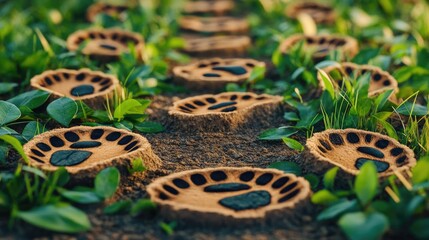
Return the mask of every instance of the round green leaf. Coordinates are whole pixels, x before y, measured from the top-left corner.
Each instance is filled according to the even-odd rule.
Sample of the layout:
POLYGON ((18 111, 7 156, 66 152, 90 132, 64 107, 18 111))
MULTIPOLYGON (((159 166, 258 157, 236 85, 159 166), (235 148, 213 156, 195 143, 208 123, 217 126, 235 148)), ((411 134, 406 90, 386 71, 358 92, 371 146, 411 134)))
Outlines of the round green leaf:
POLYGON ((13 104, 5 101, 0 101, 0 126, 1 126, 14 121, 18 119, 21 115, 21 113, 19 109, 13 104))
POLYGON ((68 127, 71 121, 76 114, 78 110, 77 104, 72 99, 65 97, 56 100, 52 102, 48 105, 47 110, 48 114, 59 123, 64 126, 68 127))
POLYGON ((116 191, 118 187, 120 180, 120 175, 119 170, 113 167, 110 167, 103 170, 96 176, 95 183, 95 193, 100 197, 105 199, 111 197, 116 191))
POLYGON ((375 212, 367 214, 360 212, 353 213, 348 213, 341 217, 338 223, 341 228, 350 240, 359 240, 363 239, 368 240, 374 240, 381 239, 383 234, 389 227, 389 223, 387 218, 383 214, 375 212))

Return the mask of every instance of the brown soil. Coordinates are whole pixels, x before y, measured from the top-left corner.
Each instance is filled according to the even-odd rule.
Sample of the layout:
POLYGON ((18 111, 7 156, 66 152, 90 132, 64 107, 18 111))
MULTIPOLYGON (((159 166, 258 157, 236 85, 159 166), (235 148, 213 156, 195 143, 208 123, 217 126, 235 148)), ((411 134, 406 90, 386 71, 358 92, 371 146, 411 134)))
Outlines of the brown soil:
MULTIPOLYGON (((194 133, 175 131, 168 128, 165 132, 157 134, 144 134, 151 144, 154 151, 163 161, 163 165, 160 170, 150 173, 143 179, 137 176, 129 176, 122 180, 120 189, 114 198, 107 201, 105 205, 121 199, 136 199, 147 197, 144 187, 157 177, 180 171, 208 167, 221 167, 228 166, 232 167, 249 166, 266 168, 271 163, 279 161, 294 161, 299 163, 298 153, 291 150, 280 141, 263 141, 257 140, 257 135, 262 131, 269 128, 282 126, 287 124, 280 114, 272 121, 250 126, 246 125, 232 132, 213 132, 209 133, 199 132, 194 133)), ((314 220, 320 208, 310 205, 291 217, 267 226, 241 227, 206 228, 193 226, 179 220, 171 239, 343 239, 341 232, 331 223, 320 223, 314 220)), ((171 222, 158 215, 134 217, 124 214, 109 216, 102 213, 104 205, 96 205, 94 206, 83 206, 83 210, 88 213, 93 227, 89 232, 76 235, 53 234, 30 227, 19 227, 12 232, 5 232, 6 223, 0 219, 0 239, 27 239, 31 238, 44 239, 167 239, 168 237, 158 225, 162 222, 171 222)), ((154 99, 150 112, 153 120, 166 123, 168 118, 167 111, 177 97, 159 96, 154 99)), ((305 141, 305 137, 298 137, 301 142, 305 141)))

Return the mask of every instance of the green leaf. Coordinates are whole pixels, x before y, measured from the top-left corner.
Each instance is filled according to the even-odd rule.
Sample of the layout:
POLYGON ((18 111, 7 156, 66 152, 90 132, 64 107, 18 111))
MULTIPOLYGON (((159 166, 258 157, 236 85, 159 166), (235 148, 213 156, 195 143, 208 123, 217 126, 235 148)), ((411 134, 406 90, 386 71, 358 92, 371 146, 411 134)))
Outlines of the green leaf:
POLYGON ((327 205, 337 201, 338 199, 338 197, 336 196, 328 190, 324 189, 323 189, 312 195, 311 200, 314 204, 320 204, 327 205))
POLYGON ((407 81, 412 78, 413 75, 429 75, 429 70, 426 69, 418 66, 405 66, 400 68, 393 73, 393 76, 397 79, 398 83, 402 83, 407 81))
POLYGON ((173 221, 169 223, 161 222, 160 225, 161 229, 169 236, 171 236, 174 232, 174 230, 177 226, 177 222, 175 221, 173 221))
POLYGON ((257 66, 252 69, 250 76, 247 80, 246 82, 249 83, 253 83, 263 79, 265 75, 266 68, 263 66, 257 66))
POLYGON ((133 127, 134 129, 134 124, 132 122, 124 120, 123 120, 119 122, 115 122, 114 125, 116 128, 123 129, 128 131, 132 131, 133 127))
POLYGON ((289 121, 293 121, 295 122, 300 120, 299 115, 298 117, 297 113, 293 112, 285 112, 283 118, 284 116, 284 119, 289 121))
POLYGON ((428 114, 428 109, 427 107, 422 105, 416 104, 409 102, 405 102, 399 106, 396 110, 399 113, 406 116, 424 116, 428 114))
POLYGON ((8 102, 9 102, 19 107, 25 106, 32 110, 44 104, 48 99, 51 93, 39 90, 34 90, 32 91, 26 92, 8 100, 8 102))
POLYGON ((324 88, 329 94, 331 97, 331 99, 334 99, 335 97, 335 89, 331 79, 330 78, 327 73, 320 69, 318 69, 318 73, 323 82, 324 88))
POLYGON ((65 97, 56 100, 50 103, 47 107, 47 111, 49 115, 59 123, 64 126, 68 127, 71 121, 76 114, 78 110, 78 108, 76 102, 69 98, 65 97))
POLYGON ((39 169, 29 166, 22 166, 22 170, 29 173, 33 174, 40 177, 44 179, 47 179, 47 177, 45 173, 39 169))
POLYGON ((410 229, 413 235, 418 239, 429 239, 429 227, 428 229, 429 223, 429 218, 421 218, 423 219, 418 219, 413 222, 410 227, 410 229))
POLYGON ((86 119, 93 114, 94 114, 94 110, 91 108, 81 100, 77 100, 79 101, 76 101, 77 107, 78 105, 78 110, 76 114, 76 118, 82 119, 86 119))
POLYGON ((165 129, 160 123, 148 121, 143 121, 145 122, 138 123, 134 126, 137 130, 143 133, 158 133, 164 131, 165 129))
POLYGON ((155 211, 156 209, 156 204, 150 200, 148 199, 141 199, 132 205, 130 212, 130 215, 134 217, 144 213, 150 213, 155 211))
POLYGON ((19 109, 15 105, 5 101, 0 101, 0 126, 2 126, 6 124, 14 121, 18 119, 21 115, 21 113, 19 109))
POLYGON ((286 137, 283 137, 282 139, 285 144, 289 147, 293 149, 298 151, 302 151, 304 150, 304 146, 299 142, 294 139, 286 137))
POLYGON ((323 178, 323 181, 325 188, 332 190, 334 189, 335 180, 337 173, 339 169, 338 167, 334 167, 332 168, 326 172, 323 178))
POLYGON ((328 220, 336 218, 341 215, 348 212, 354 211, 358 209, 358 203, 356 199, 352 200, 348 200, 340 201, 337 203, 325 209, 317 216, 317 220, 320 221, 328 220))
POLYGON ((306 105, 302 104, 298 104, 296 107, 299 113, 300 121, 298 121, 296 127, 299 128, 303 128, 307 129, 319 122, 322 118, 322 114, 319 114, 320 108, 320 102, 318 101, 313 101, 306 105))
POLYGON ((378 176, 377 171, 375 165, 371 162, 366 162, 362 167, 358 175, 355 180, 354 186, 354 190, 356 194, 362 205, 366 205, 367 204, 376 196, 379 183, 378 180, 378 176))
POLYGON ((135 114, 138 115, 144 114, 145 111, 150 104, 150 100, 145 100, 143 103, 137 100, 133 99, 128 99, 123 102, 117 106, 114 112, 114 118, 120 120, 124 119, 126 115, 131 115, 135 114))
POLYGON ((383 107, 384 107, 390 96, 396 93, 393 93, 393 88, 382 93, 376 97, 375 102, 375 106, 377 106, 377 111, 381 111, 383 107))
POLYGON ((298 132, 297 130, 292 127, 287 126, 285 127, 275 128, 266 130, 261 133, 258 135, 258 139, 263 140, 282 140, 283 137, 288 137, 293 135, 298 132))
POLYGON ((59 232, 70 233, 75 233, 84 232, 90 229, 91 227, 89 220, 85 213, 78 209, 66 204, 58 204, 56 205, 47 205, 39 207, 34 208, 28 211, 20 211, 17 213, 17 217, 29 223, 38 227, 53 231, 59 232))
POLYGON ((311 189, 315 189, 319 186, 320 180, 318 176, 314 174, 311 173, 309 174, 304 175, 304 177, 310 184, 311 189))
POLYGON ((380 49, 378 48, 366 48, 368 49, 364 49, 360 50, 358 54, 353 58, 352 62, 356 63, 357 64, 367 64, 369 60, 379 55, 380 49))
POLYGON ((59 167, 54 173, 54 178, 56 178, 58 179, 57 184, 58 187, 61 187, 65 185, 69 182, 70 178, 70 174, 68 172, 65 168, 66 167, 59 167))
POLYGON ((360 212, 356 212, 354 213, 349 213, 342 216, 338 222, 338 224, 349 239, 354 240, 363 240, 361 239, 370 240, 374 240, 381 239, 382 235, 387 231, 389 227, 389 223, 387 218, 383 214, 375 212, 367 214, 360 212))
POLYGON ((114 203, 104 208, 103 211, 106 214, 111 215, 116 214, 122 212, 128 211, 130 209, 132 202, 129 200, 123 200, 114 203))
POLYGON ((97 194, 91 191, 76 191, 61 189, 59 188, 58 190, 61 195, 67 199, 74 202, 82 204, 98 203, 99 202, 102 200, 97 194))
POLYGON ((98 173, 95 179, 95 193, 100 197, 104 199, 110 198, 116 191, 119 185, 120 179, 120 175, 119 170, 114 167, 111 167, 104 169, 98 173))
POLYGON ((316 69, 322 69, 332 66, 336 66, 341 67, 341 66, 338 62, 330 60, 325 60, 321 62, 320 62, 317 64, 315 66, 316 69))
POLYGON ((18 85, 17 83, 0 83, 0 94, 4 94, 9 92, 18 85))
POLYGON ((412 169, 412 180, 414 184, 417 184, 422 183, 426 181, 429 181, 429 170, 428 172, 429 166, 429 156, 425 156, 418 161, 417 162, 416 166, 412 169))
POLYGON ((286 173, 290 173, 300 176, 302 173, 301 167, 297 164, 293 162, 281 161, 283 162, 276 162, 269 165, 268 168, 272 168, 280 170, 285 172, 286 173))
POLYGON ((25 126, 23 130, 22 135, 27 141, 30 141, 33 137, 46 131, 46 129, 43 125, 36 121, 31 121, 25 126))
POLYGON ((389 137, 393 138, 397 140, 399 139, 395 129, 390 123, 386 121, 376 117, 375 115, 372 116, 376 118, 378 124, 380 124, 386 131, 389 137))
POLYGON ((27 164, 29 164, 29 160, 23 149, 23 148, 20 142, 15 138, 11 136, 7 135, 2 135, 4 136, 0 136, 0 140, 2 140, 11 145, 21 156, 27 164))
POLYGON ((143 172, 147 169, 146 168, 142 159, 140 158, 135 158, 137 159, 133 159, 131 163, 132 167, 127 170, 132 174, 139 172, 143 172))
POLYGON ((2 126, 4 127, 0 127, 0 136, 5 135, 19 135, 19 133, 18 133, 14 130, 8 127, 2 126))

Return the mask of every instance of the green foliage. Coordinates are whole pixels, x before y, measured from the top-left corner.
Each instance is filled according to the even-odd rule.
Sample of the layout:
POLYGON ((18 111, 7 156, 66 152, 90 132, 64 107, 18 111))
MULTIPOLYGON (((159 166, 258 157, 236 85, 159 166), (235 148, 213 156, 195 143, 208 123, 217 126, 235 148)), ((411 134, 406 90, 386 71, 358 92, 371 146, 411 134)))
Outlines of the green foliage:
POLYGON ((286 172, 286 173, 290 173, 300 176, 302 173, 301 167, 297 164, 293 162, 290 162, 285 161, 281 162, 276 162, 269 165, 268 168, 273 168, 286 172))
POLYGON ((116 168, 107 168, 98 174, 95 181, 95 190, 84 187, 76 187, 72 190, 64 188, 71 178, 64 168, 60 168, 52 173, 46 174, 38 169, 27 166, 19 165, 13 173, 5 172, 0 172, 0 213, 9 217, 9 226, 12 227, 18 220, 22 220, 28 223, 41 228, 53 231, 69 233, 74 233, 83 232, 89 230, 91 226, 88 218, 85 213, 71 205, 69 202, 84 204, 92 204, 104 201, 104 199, 112 196, 118 187, 119 173, 116 168))
POLYGON ((174 231, 174 230, 177 226, 177 222, 175 221, 173 221, 169 223, 163 222, 162 221, 159 225, 164 232, 169 236, 173 235, 174 231))
POLYGON ((54 205, 50 204, 34 208, 28 211, 19 211, 16 213, 17 217, 35 226, 49 230, 54 231, 68 233, 77 233, 86 231, 90 229, 91 225, 88 218, 85 213, 78 209, 74 207, 63 203, 59 203, 54 205))
POLYGON ((128 169, 129 173, 131 174, 144 172, 146 169, 146 167, 144 165, 143 159, 139 158, 135 158, 137 159, 133 159, 131 163, 131 168, 128 169))
POLYGON ((282 140, 282 138, 291 136, 298 132, 297 130, 291 127, 286 126, 286 127, 275 128, 266 130, 263 132, 259 134, 258 139, 263 140, 282 140))
POLYGON ((336 176, 339 169, 338 167, 333 167, 335 168, 332 168, 325 173, 323 178, 323 182, 326 189, 330 189, 330 190, 334 189, 334 185, 336 176))
POLYGON ((429 181, 429 171, 427 171, 429 168, 429 156, 428 156, 421 158, 417 163, 415 167, 413 168, 412 173, 412 180, 414 184, 418 184, 429 181))
POLYGON ((31 140, 33 137, 46 131, 47 129, 39 122, 35 121, 31 121, 27 123, 22 132, 22 137, 27 141, 31 140))
MULTIPOLYGON (((336 0, 332 2, 337 14, 335 26, 317 25, 317 33, 349 35, 359 40, 359 53, 351 59, 342 60, 377 66, 391 73, 398 81, 400 90, 396 97, 406 100, 397 106, 389 101, 392 91, 386 91, 376 96, 368 96, 369 76, 365 74, 359 78, 338 78, 344 82, 337 88, 330 77, 319 70, 340 62, 340 51, 331 51, 325 59, 312 59, 313 50, 304 46, 303 42, 296 44, 288 53, 282 53, 278 47, 285 37, 308 30, 298 22, 284 17, 284 10, 289 3, 284 1, 236 1, 237 6, 232 15, 247 12, 253 43, 248 55, 256 59, 271 59, 275 66, 254 68, 249 79, 241 86, 232 83, 226 87, 228 91, 253 91, 282 95, 291 109, 283 115, 289 126, 264 131, 258 138, 262 140, 282 140, 293 149, 301 151, 303 147, 294 135, 304 133, 308 138, 316 130, 353 127, 385 133, 413 149, 417 157, 421 159, 412 171, 412 187, 399 186, 398 180, 394 177, 379 183, 373 168, 365 166, 353 183, 349 182, 350 189, 338 189, 339 184, 335 184, 338 168, 330 169, 323 178, 324 189, 317 188, 321 179, 311 173, 304 176, 314 189, 321 189, 312 196, 313 202, 327 207, 319 214, 318 220, 335 220, 349 238, 378 239, 389 227, 392 234, 423 239, 427 238, 428 210, 427 192, 429 187, 427 158, 429 146, 429 127, 428 110, 429 80, 428 19, 429 4, 423 1, 411 4, 405 2, 381 0, 345 1, 336 0), (326 88, 321 97, 311 100, 318 93, 318 71, 326 88), (388 187, 392 192, 381 191, 388 187), (399 118, 399 125, 392 117, 399 118)), ((87 23, 82 15, 91 3, 80 1, 35 1, 30 5, 25 1, 4 1, 0 13, 0 51, 1 73, 0 96, 10 100, 0 102, 0 162, 4 161, 10 144, 26 159, 21 144, 46 130, 52 118, 65 127, 75 122, 93 126, 104 125, 147 133, 156 133, 165 130, 160 124, 148 121, 147 109, 150 103, 146 97, 164 92, 183 92, 182 88, 171 83, 168 72, 170 63, 186 63, 191 59, 177 50, 185 45, 185 40, 178 37, 177 19, 181 10, 181 1, 162 0, 145 2, 127 12, 123 19, 102 14, 97 17, 94 23, 87 23), (48 103, 49 93, 40 90, 28 91, 30 78, 48 69, 65 68, 79 69, 84 67, 116 75, 124 89, 111 101, 106 103, 106 109, 93 110, 84 104, 64 98, 48 103), (67 52, 65 39, 76 30, 95 26, 104 28, 117 27, 139 33, 145 37, 145 49, 142 63, 136 59, 138 54, 134 46, 116 61, 105 64, 83 55, 81 51, 67 52), (21 136, 15 131, 23 129, 21 136)), ((68 189, 64 186, 69 178, 64 169, 47 175, 36 169, 20 165, 13 174, 1 171, 0 176, 0 212, 10 218, 10 225, 21 219, 42 228, 70 233, 85 231, 90 227, 86 217, 67 202, 83 204, 100 202, 114 194, 119 180, 117 172, 109 169, 100 173, 107 181, 96 180, 95 189, 79 187, 68 189)), ((132 202, 126 199, 106 208, 105 213, 130 212, 135 215, 154 209, 154 204, 147 200, 132 202)), ((270 166, 302 176, 300 165, 281 161, 270 166)), ((129 172, 145 171, 141 159, 135 159, 129 172)), ((160 223, 161 229, 170 235, 175 227, 174 223, 160 223)))
POLYGON ((124 200, 113 203, 105 208, 104 208, 103 212, 106 214, 110 215, 117 214, 122 212, 129 211, 130 208, 131 210, 132 202, 129 200, 124 200))
POLYGON ((146 199, 141 199, 139 200, 133 204, 130 210, 130 215, 135 217, 136 216, 143 214, 147 214, 155 211, 156 209, 156 204, 151 201, 152 200, 146 199))
POLYGON ((47 107, 47 111, 50 117, 54 119, 63 126, 68 127, 71 121, 74 117, 78 111, 78 107, 74 100, 64 97, 56 100, 50 103, 47 107))
POLYGON ((401 173, 397 173, 387 179, 378 180, 377 173, 375 167, 371 162, 365 163, 355 179, 353 187, 349 189, 337 189, 332 181, 336 172, 336 168, 332 169, 326 173, 324 179, 332 179, 328 181, 324 181, 325 187, 329 186, 330 190, 324 189, 317 191, 312 197, 312 202, 316 204, 320 204, 326 207, 318 214, 318 221, 336 220, 338 225, 342 229, 349 239, 380 239, 384 233, 388 231, 403 236, 413 235, 414 237, 423 239, 427 236, 427 232, 423 226, 427 221, 424 217, 429 211, 427 204, 428 199, 426 194, 429 189, 429 178, 427 173, 428 161, 427 157, 422 157, 412 170, 413 176, 412 183, 408 182, 401 173), (384 186, 386 191, 380 192, 378 186, 384 186), (404 186, 398 186, 398 182, 402 182, 404 186))
POLYGON ((34 90, 32 91, 26 92, 19 95, 8 100, 8 102, 9 102, 15 105, 19 108, 25 107, 31 110, 32 110, 44 104, 48 99, 50 95, 50 93, 44 91, 38 90, 34 90))
POLYGON ((143 121, 145 122, 141 122, 134 125, 135 129, 143 133, 156 133, 163 132, 165 129, 160 123, 148 121, 143 121))
POLYGON ((379 183, 378 182, 378 176, 377 171, 375 165, 371 162, 366 162, 362 167, 357 177, 356 178, 354 185, 354 190, 361 204, 364 205, 368 204, 376 195, 377 193, 379 183))
POLYGON ((282 139, 285 144, 292 149, 296 150, 300 152, 304 150, 304 146, 299 142, 294 139, 286 137, 283 137, 282 139))
POLYGON ((0 126, 6 125, 8 123, 12 122, 16 120, 21 116, 21 112, 20 111, 15 105, 5 101, 0 101, 0 126))
POLYGON ((95 181, 95 193, 100 197, 105 199, 111 197, 116 191, 119 185, 120 178, 120 174, 117 168, 107 168, 105 169, 104 169, 96 176, 95 181))
POLYGON ((24 152, 23 148, 20 142, 15 138, 11 136, 7 135, 2 135, 4 136, 0 136, 0 140, 2 140, 7 143, 11 145, 20 155, 27 164, 29 163, 29 159, 28 158, 24 152))
POLYGON ((386 232, 389 227, 389 223, 387 218, 383 214, 377 213, 367 213, 358 212, 354 213, 348 213, 343 216, 339 219, 338 224, 342 229, 349 239, 354 240, 366 239, 371 240, 375 240, 380 239, 384 232, 386 232))

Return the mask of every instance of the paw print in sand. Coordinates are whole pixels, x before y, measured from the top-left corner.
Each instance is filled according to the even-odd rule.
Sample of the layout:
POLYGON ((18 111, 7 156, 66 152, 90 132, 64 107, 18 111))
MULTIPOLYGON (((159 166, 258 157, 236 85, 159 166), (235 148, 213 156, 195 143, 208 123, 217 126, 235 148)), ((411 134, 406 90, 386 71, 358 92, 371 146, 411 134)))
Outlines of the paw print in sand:
POLYGON ((29 157, 32 164, 44 170, 51 171, 55 170, 59 167, 64 167, 72 174, 93 174, 102 168, 113 165, 118 166, 129 166, 131 161, 140 157, 144 160, 145 167, 153 170, 160 166, 160 159, 154 154, 148 141, 140 135, 123 130, 110 127, 96 127, 76 126, 78 127, 56 129, 51 131, 40 134, 24 145, 24 151, 29 157))
POLYGON ((191 218, 198 221, 211 222, 232 222, 236 220, 266 220, 277 213, 288 214, 287 209, 293 209, 310 196, 311 192, 309 184, 305 179, 273 169, 243 168, 222 167, 185 171, 159 178, 149 185, 147 190, 152 200, 165 210, 161 212, 181 218, 191 218))
POLYGON ((377 133, 368 131, 353 129, 347 129, 343 130, 328 130, 314 134, 314 136, 307 140, 307 146, 311 153, 321 161, 325 161, 340 167, 345 171, 356 176, 363 164, 369 161, 374 163, 380 176, 388 176, 397 171, 408 169, 416 164, 416 160, 413 151, 406 146, 401 144, 396 140, 384 135, 377 133))

